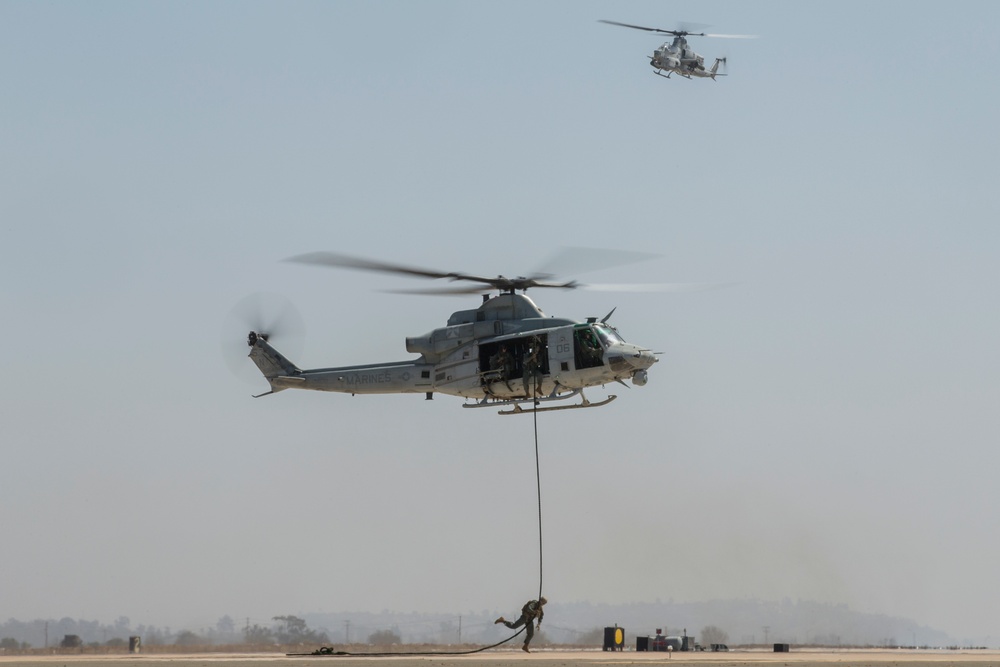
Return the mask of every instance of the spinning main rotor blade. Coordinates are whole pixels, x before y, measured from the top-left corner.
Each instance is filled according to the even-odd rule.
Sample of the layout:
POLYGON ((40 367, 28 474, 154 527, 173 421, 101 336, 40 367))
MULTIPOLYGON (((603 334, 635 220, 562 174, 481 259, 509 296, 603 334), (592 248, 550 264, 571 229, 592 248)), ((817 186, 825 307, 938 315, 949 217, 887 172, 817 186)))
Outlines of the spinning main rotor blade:
POLYGON ((373 272, 392 273, 437 279, 442 278, 476 280, 476 276, 468 276, 451 272, 443 272, 383 262, 329 252, 312 252, 288 258, 284 261, 306 264, 373 271, 373 272))
POLYGON ((461 296, 475 294, 486 294, 497 289, 491 285, 483 285, 481 286, 430 288, 401 289, 381 290, 386 293, 410 295, 451 296, 461 296))
POLYGON ((684 30, 671 30, 648 27, 629 24, 608 20, 600 20, 598 21, 608 24, 662 34, 669 34, 675 36, 704 36, 704 33, 697 33, 684 30))
POLYGON ((662 34, 667 34, 680 37, 691 36, 700 36, 720 38, 755 39, 758 35, 719 34, 700 32, 695 32, 683 29, 671 30, 640 26, 607 20, 598 20, 601 22, 608 24, 662 34))
POLYGON ((678 293, 696 292, 729 287, 737 283, 725 282, 723 283, 650 283, 628 284, 596 284, 578 285, 582 289, 591 291, 612 292, 653 293, 661 292, 678 293))
POLYGON ((551 277, 557 275, 574 275, 626 265, 659 258, 658 254, 622 250, 579 247, 566 247, 557 251, 546 259, 542 268, 533 273, 537 277, 551 277))
POLYGON ((328 252, 313 252, 289 258, 285 261, 314 265, 364 270, 438 279, 444 278, 453 281, 464 281, 480 283, 481 287, 471 288, 460 288, 426 291, 421 293, 443 294, 481 293, 491 288, 503 291, 520 290, 541 287, 570 289, 575 286, 572 282, 562 283, 550 282, 548 274, 539 274, 509 278, 502 276, 490 277, 454 272, 444 272, 395 264, 328 252))
MULTIPOLYGON (((633 293, 690 293, 724 288, 737 283, 637 283, 630 284, 616 283, 590 284, 573 282, 562 285, 541 285, 551 287, 562 287, 566 289, 579 289, 587 291, 633 293)), ((384 290, 388 293, 406 294, 437 295, 441 296, 478 294, 487 293, 489 289, 481 287, 474 287, 460 288, 454 288, 399 290, 384 290)))
POLYGON ((567 247, 557 252, 546 261, 545 268, 530 275, 510 278, 503 276, 490 277, 454 272, 446 272, 373 260, 330 252, 314 252, 288 258, 284 261, 320 266, 353 269, 436 279, 478 283, 474 285, 428 288, 386 290, 391 293, 435 295, 456 295, 483 294, 495 290, 507 292, 522 291, 533 288, 586 289, 605 291, 658 292, 667 291, 690 291, 708 287, 692 287, 681 284, 637 285, 585 285, 574 280, 562 281, 554 279, 557 274, 578 274, 658 258, 656 254, 641 252, 593 248, 567 247))

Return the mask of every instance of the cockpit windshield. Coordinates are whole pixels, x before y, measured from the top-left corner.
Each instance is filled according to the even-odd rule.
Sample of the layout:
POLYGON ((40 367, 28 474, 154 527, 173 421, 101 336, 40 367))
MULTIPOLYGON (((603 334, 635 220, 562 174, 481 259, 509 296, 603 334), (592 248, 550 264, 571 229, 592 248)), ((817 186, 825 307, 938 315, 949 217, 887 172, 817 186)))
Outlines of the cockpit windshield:
POLYGON ((614 329, 609 326, 602 324, 594 324, 594 329, 600 339, 605 349, 614 344, 623 343, 624 341, 614 329))

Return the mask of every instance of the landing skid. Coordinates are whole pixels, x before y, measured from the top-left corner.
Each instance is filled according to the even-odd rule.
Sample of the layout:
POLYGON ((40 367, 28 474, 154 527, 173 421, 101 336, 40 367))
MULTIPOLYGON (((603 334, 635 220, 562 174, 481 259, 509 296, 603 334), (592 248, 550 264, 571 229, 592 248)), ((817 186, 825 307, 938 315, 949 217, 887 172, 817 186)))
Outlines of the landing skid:
POLYGON ((669 71, 667 74, 663 74, 661 70, 655 70, 653 73, 664 78, 671 79, 671 74, 676 72, 681 77, 691 80, 692 76, 688 74, 674 70, 669 71))
POLYGON ((581 403, 570 405, 563 405, 555 406, 522 408, 520 404, 515 404, 512 409, 507 411, 502 410, 497 413, 503 415, 528 414, 533 413, 551 411, 576 409, 600 407, 606 405, 616 399, 617 395, 610 395, 605 399, 598 402, 591 402, 583 396, 581 403))
POLYGON ((559 395, 554 392, 547 396, 504 399, 490 400, 491 396, 487 396, 475 403, 469 403, 463 404, 462 408, 483 408, 514 405, 519 403, 542 402, 565 400, 574 396, 582 393, 582 389, 575 389, 568 393, 559 395))
POLYGON ((608 404, 615 399, 617 395, 610 395, 607 399, 597 402, 590 402, 580 389, 575 389, 568 393, 560 395, 554 393, 547 396, 533 398, 531 397, 491 401, 488 396, 475 403, 466 403, 461 407, 468 408, 511 407, 511 409, 497 411, 501 415, 524 414, 538 412, 598 407, 608 404), (566 400, 580 394, 582 401, 576 404, 543 407, 539 404, 566 400), (533 404, 531 408, 522 408, 526 404, 533 404))

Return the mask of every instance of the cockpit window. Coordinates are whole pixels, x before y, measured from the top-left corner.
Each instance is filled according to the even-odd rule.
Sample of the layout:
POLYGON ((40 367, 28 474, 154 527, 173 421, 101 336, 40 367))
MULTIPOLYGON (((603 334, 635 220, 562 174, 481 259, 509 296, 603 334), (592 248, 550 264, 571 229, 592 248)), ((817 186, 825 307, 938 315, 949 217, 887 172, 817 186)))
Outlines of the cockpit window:
POLYGON ((574 332, 575 343, 574 346, 574 355, 576 367, 579 369, 594 368, 603 365, 603 349, 598 336, 590 326, 580 325, 574 332))
POLYGON ((606 348, 614 344, 623 343, 623 340, 614 329, 605 325, 595 325, 594 328, 604 347, 606 348))
POLYGON ((579 343, 585 348, 597 350, 601 350, 601 345, 591 329, 585 327, 583 328, 577 329, 576 334, 579 343))

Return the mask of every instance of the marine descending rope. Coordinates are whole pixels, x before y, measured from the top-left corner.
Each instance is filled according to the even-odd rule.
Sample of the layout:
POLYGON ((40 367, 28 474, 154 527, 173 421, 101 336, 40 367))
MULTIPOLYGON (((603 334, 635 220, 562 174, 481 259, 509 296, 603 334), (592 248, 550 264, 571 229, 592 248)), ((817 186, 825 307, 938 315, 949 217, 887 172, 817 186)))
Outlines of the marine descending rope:
MULTIPOLYGON (((514 639, 525 631, 527 623, 533 623, 534 619, 528 619, 526 625, 508 638, 494 644, 473 649, 458 651, 425 651, 403 652, 383 652, 359 653, 337 650, 332 647, 324 646, 310 653, 288 653, 287 656, 353 656, 357 657, 366 656, 378 657, 397 656, 467 655, 478 653, 500 646, 514 639)), ((543 556, 541 494, 539 452, 538 439, 537 410, 534 410, 533 416, 538 516, 539 570, 539 590, 538 599, 542 598, 543 568, 543 556)), ((539 403, 536 397, 535 406, 539 403)))

